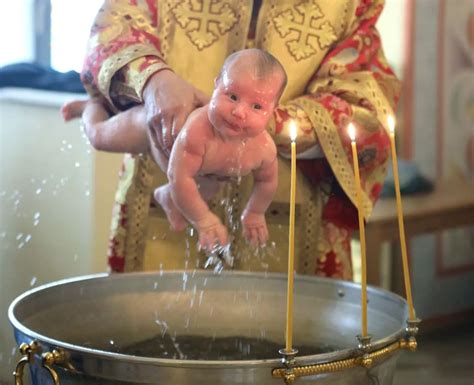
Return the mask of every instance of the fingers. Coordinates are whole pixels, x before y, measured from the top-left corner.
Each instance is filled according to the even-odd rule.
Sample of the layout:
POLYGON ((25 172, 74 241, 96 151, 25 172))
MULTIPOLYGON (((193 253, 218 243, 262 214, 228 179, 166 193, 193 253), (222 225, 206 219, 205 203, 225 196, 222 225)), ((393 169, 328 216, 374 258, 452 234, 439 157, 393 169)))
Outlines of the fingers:
POLYGON ((148 125, 150 132, 151 130, 151 134, 150 136, 154 146, 158 148, 163 149, 164 148, 162 132, 162 124, 161 117, 158 115, 153 115, 152 117, 148 119, 148 125))
POLYGON ((160 114, 152 117, 148 122, 149 127, 152 131, 153 144, 164 151, 166 155, 169 155, 175 140, 184 123, 186 118, 184 114, 160 114))
POLYGON ((195 90, 194 99, 194 105, 197 107, 201 107, 205 105, 209 102, 210 98, 204 93, 201 91, 197 89, 195 90))
POLYGON ((265 225, 264 227, 257 228, 258 240, 258 244, 259 246, 263 246, 265 245, 269 237, 268 230, 265 225))
POLYGON ((222 224, 218 226, 214 226, 205 230, 200 232, 199 237, 199 248, 203 250, 210 251, 214 249, 216 245, 222 246, 226 246, 228 243, 228 236, 227 229, 222 224))
POLYGON ((161 121, 161 131, 163 147, 162 147, 165 152, 169 155, 174 141, 172 137, 173 117, 172 115, 163 115, 161 121))
POLYGON ((267 241, 269 236, 267 227, 264 225, 259 226, 244 226, 243 233, 244 237, 249 244, 253 247, 264 246, 267 241))
POLYGON ((186 116, 183 114, 179 114, 174 118, 171 130, 171 135, 173 143, 176 139, 184 124, 186 119, 186 116))
POLYGON ((256 247, 259 245, 258 240, 258 232, 256 228, 250 228, 249 231, 249 237, 248 241, 249 243, 252 247, 256 247))

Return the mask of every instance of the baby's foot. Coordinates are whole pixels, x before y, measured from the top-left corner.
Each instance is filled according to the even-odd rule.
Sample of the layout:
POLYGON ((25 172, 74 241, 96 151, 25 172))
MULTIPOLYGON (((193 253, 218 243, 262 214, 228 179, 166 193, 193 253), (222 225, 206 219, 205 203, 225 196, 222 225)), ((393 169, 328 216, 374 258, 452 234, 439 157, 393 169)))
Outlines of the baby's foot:
POLYGON ((61 113, 63 118, 66 122, 76 118, 80 118, 86 106, 87 102, 86 100, 78 100, 70 102, 64 104, 61 108, 61 113))
POLYGON ((164 185, 154 190, 154 197, 156 201, 160 204, 163 209, 172 228, 176 231, 181 231, 185 229, 187 225, 186 219, 184 217, 177 208, 172 200, 168 185, 164 185))

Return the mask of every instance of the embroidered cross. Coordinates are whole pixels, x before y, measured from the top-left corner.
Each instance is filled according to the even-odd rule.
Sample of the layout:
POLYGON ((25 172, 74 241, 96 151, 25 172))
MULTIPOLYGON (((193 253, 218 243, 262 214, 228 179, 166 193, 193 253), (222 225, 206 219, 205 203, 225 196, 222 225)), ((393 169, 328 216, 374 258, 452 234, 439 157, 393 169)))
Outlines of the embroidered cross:
POLYGON ((274 21, 275 27, 281 37, 285 37, 292 33, 299 36, 294 39, 287 41, 286 44, 290 52, 297 61, 304 59, 317 52, 312 41, 316 40, 321 50, 329 46, 336 38, 335 29, 328 20, 323 23, 317 21, 325 17, 320 8, 314 0, 310 1, 303 1, 294 7, 295 11, 292 9, 288 9, 276 15, 274 21))
POLYGON ((211 45, 218 40, 220 36, 226 33, 236 24, 238 17, 228 3, 223 3, 222 1, 208 0, 194 1, 188 0, 178 4, 171 10, 178 23, 186 32, 192 43, 197 46, 199 51, 211 45))

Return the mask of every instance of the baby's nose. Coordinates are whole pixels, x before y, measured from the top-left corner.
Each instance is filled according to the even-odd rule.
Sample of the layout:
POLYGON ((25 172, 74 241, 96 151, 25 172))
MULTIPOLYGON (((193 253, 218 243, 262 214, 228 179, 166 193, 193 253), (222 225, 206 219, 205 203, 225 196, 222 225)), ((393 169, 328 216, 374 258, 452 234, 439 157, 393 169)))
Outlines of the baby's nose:
POLYGON ((245 118, 245 107, 240 104, 236 106, 235 106, 233 110, 232 109, 232 114, 236 117, 241 119, 245 118))

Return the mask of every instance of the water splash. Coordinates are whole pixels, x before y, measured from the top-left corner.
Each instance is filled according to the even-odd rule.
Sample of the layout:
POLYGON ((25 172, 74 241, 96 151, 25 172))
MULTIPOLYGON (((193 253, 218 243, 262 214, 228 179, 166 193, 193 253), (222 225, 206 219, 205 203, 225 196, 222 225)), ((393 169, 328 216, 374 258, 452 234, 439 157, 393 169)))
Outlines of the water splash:
POLYGON ((40 216, 41 216, 40 212, 36 212, 33 217, 33 225, 36 226, 39 224, 40 220, 40 216))

